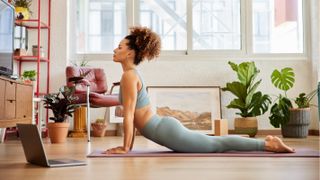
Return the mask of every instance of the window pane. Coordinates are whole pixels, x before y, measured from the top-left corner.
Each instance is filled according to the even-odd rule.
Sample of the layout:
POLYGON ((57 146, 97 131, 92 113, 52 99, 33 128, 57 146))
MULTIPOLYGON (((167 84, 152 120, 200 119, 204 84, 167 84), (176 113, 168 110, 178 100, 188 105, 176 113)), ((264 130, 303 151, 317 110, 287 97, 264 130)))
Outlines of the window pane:
POLYGON ((113 49, 117 46, 120 41, 127 33, 126 6, 126 0, 109 0, 105 1, 97 0, 82 0, 77 2, 77 53, 96 53, 101 52, 108 53, 112 53, 113 49))
POLYGON ((186 22, 186 0, 140 0, 140 23, 142 26, 146 26, 152 29, 156 32, 161 36, 162 44, 162 50, 187 50, 187 36, 186 32, 187 27, 186 22))
POLYGON ((255 53, 303 53, 303 34, 302 11, 302 0, 253 0, 253 49, 255 53))
POLYGON ((240 0, 193 0, 192 8, 193 14, 193 49, 196 50, 237 50, 241 49, 241 43, 240 20, 240 0))

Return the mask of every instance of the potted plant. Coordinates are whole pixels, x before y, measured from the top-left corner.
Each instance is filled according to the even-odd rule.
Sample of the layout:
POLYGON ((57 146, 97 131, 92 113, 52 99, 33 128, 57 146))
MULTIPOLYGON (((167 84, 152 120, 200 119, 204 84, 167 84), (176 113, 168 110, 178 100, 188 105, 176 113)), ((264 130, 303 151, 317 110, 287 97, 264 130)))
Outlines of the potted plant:
POLYGON ((96 137, 103 137, 105 136, 105 132, 107 127, 107 125, 104 119, 96 119, 96 121, 92 123, 91 122, 91 126, 93 130, 93 136, 96 137))
POLYGON ((308 133, 308 127, 310 123, 310 102, 317 92, 317 89, 309 93, 310 94, 300 93, 294 100, 294 101, 298 108, 294 108, 290 100, 287 96, 287 91, 293 87, 295 79, 295 75, 292 68, 287 67, 280 71, 274 70, 271 76, 272 82, 274 86, 284 91, 284 95, 280 94, 277 98, 277 100, 274 104, 271 109, 271 114, 269 118, 272 125, 277 128, 281 127, 281 130, 283 137, 287 137, 302 138, 307 137, 308 133))
POLYGON ((69 123, 67 122, 67 118, 68 116, 72 117, 72 113, 74 112, 76 108, 80 107, 80 106, 73 103, 78 98, 74 96, 75 88, 76 87, 72 87, 64 86, 60 88, 58 93, 51 93, 44 96, 44 102, 45 108, 51 109, 53 113, 54 117, 50 117, 49 119, 54 121, 54 123, 48 123, 49 136, 52 143, 61 143, 66 141, 66 138, 68 133, 69 123))
POLYGON ((221 89, 224 91, 228 91, 237 97, 231 101, 227 108, 237 109, 241 112, 235 113, 241 116, 241 117, 235 119, 234 125, 235 129, 235 133, 240 134, 247 134, 251 137, 254 137, 257 133, 258 128, 256 116, 262 115, 267 111, 269 106, 271 103, 271 99, 269 95, 264 94, 263 95, 261 91, 257 91, 257 89, 260 84, 262 80, 255 81, 257 76, 260 71, 255 66, 254 62, 244 62, 238 65, 232 62, 228 62, 232 69, 237 73, 238 81, 234 81, 225 85, 227 86, 221 89))
POLYGON ((36 76, 37 74, 35 70, 25 70, 22 75, 22 79, 24 83, 31 84, 33 85, 34 91, 35 93, 36 89, 36 76))
POLYGON ((23 79, 25 83, 32 83, 30 82, 37 80, 35 79, 36 75, 36 71, 34 70, 25 70, 22 75, 23 79))
POLYGON ((31 15, 32 11, 30 11, 30 7, 32 2, 32 0, 13 0, 11 1, 13 6, 15 7, 16 19, 21 20, 28 20, 30 17, 30 13, 31 15))

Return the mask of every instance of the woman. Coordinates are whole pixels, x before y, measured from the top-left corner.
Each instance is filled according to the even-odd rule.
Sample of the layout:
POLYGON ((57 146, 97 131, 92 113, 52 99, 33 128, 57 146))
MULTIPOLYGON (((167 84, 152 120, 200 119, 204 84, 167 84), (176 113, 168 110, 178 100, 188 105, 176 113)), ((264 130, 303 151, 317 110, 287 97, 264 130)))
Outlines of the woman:
POLYGON ((123 39, 114 51, 113 60, 122 65, 123 73, 120 84, 119 100, 123 106, 124 120, 124 139, 123 146, 112 148, 105 151, 105 153, 127 153, 132 149, 134 138, 134 132, 135 128, 139 130, 143 136, 159 144, 178 152, 196 152, 200 153, 219 152, 223 152, 232 150, 241 151, 262 151, 285 152, 294 152, 294 150, 283 143, 279 137, 267 136, 265 140, 260 140, 235 136, 208 136, 197 132, 191 131, 186 128, 177 120, 171 117, 161 117, 153 113, 146 90, 146 86, 143 81, 136 68, 145 59, 151 60, 159 56, 161 43, 158 35, 147 28, 143 27, 133 27, 130 34, 123 39))

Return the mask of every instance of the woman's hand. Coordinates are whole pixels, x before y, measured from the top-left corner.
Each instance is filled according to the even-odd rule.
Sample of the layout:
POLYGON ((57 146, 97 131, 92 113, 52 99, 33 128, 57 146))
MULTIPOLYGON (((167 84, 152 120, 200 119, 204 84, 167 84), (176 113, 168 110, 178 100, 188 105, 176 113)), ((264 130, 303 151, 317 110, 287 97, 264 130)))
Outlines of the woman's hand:
POLYGON ((102 153, 107 154, 124 154, 128 153, 128 149, 127 151, 123 146, 119 146, 114 148, 108 149, 104 152, 102 153))

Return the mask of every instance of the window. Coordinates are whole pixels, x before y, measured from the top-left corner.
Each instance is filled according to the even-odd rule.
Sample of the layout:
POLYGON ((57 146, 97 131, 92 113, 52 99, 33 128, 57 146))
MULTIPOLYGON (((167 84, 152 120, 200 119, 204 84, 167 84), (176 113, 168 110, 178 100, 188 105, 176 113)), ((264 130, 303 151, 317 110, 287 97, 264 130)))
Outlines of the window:
POLYGON ((126 5, 126 0, 109 0, 105 1, 101 0, 82 0, 80 1, 76 1, 77 5, 77 40, 76 45, 77 53, 85 53, 112 52, 114 48, 127 33, 126 5))
POLYGON ((254 0, 253 3, 252 13, 253 15, 253 51, 256 53, 303 53, 303 34, 302 11, 302 0, 254 0))
POLYGON ((248 56, 256 54, 288 54, 297 53, 301 54, 305 52, 304 41, 304 21, 303 13, 304 1, 300 0, 254 0, 250 1, 242 0, 139 0, 135 1, 125 0, 82 0, 80 1, 75 1, 76 5, 77 16, 76 27, 76 53, 111 53, 123 37, 127 35, 128 27, 135 24, 149 27, 159 34, 162 40, 162 51, 169 51, 174 53, 179 51, 194 52, 206 50, 214 53, 226 51, 233 53, 239 53, 248 56))
POLYGON ((206 50, 210 49, 221 50, 226 50, 230 49, 239 50, 241 49, 240 22, 240 0, 200 0, 194 0, 192 5, 193 17, 193 33, 192 31, 193 39, 192 43, 194 50, 206 50))
POLYGON ((156 0, 152 1, 148 0, 140 0, 140 23, 142 26, 146 26, 151 28, 161 36, 162 44, 162 50, 187 50, 187 21, 186 4, 186 0, 156 0))

